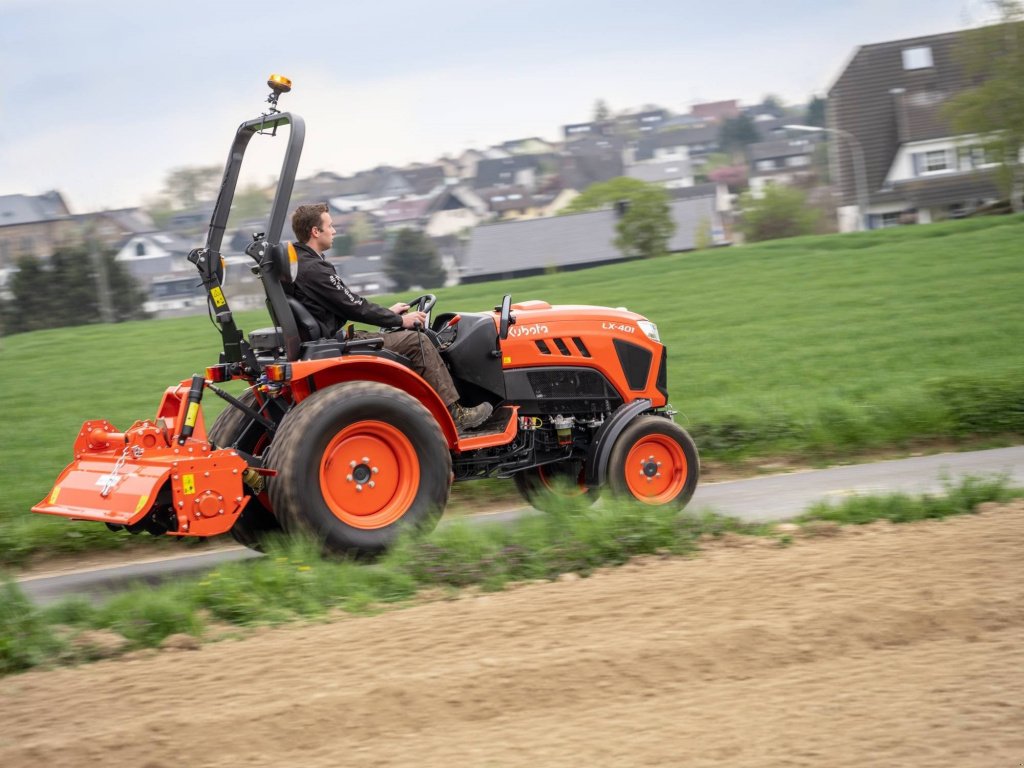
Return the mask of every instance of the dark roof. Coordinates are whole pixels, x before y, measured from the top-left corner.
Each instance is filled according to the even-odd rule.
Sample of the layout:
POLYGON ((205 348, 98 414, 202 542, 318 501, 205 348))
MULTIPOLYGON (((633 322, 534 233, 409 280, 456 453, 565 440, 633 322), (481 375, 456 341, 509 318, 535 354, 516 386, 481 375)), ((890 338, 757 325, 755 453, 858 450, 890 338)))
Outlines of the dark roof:
MULTIPOLYGON (((462 271, 462 280, 471 281, 510 275, 541 272, 551 267, 575 268, 623 260, 623 256, 613 244, 616 234, 617 214, 613 208, 567 215, 485 225, 474 227, 462 271)), ((678 228, 669 243, 669 251, 680 251, 695 248, 698 229, 706 223, 709 227, 717 220, 714 195, 670 202, 670 212, 678 228)))
POLYGON ((679 187, 666 190, 672 199, 676 200, 709 197, 716 198, 719 185, 713 182, 707 182, 687 187, 679 187))
MULTIPOLYGON (((901 142, 949 136, 952 132, 941 108, 950 98, 969 84, 959 61, 957 49, 963 33, 954 32, 867 45, 859 48, 829 91, 827 109, 829 126, 847 131, 855 136, 864 150, 867 191, 873 200, 885 180, 901 142), (916 48, 929 48, 932 65, 913 69, 904 69, 904 51, 916 48)), ((839 161, 840 190, 845 205, 856 202, 856 188, 850 151, 837 146, 834 150, 839 161)))
POLYGON ((17 194, 0 196, 0 227, 63 219, 69 217, 69 211, 60 193, 56 191, 51 191, 35 196, 17 194))
POLYGON ((399 173, 404 180, 412 189, 412 194, 419 195, 425 195, 445 184, 445 172, 443 167, 439 165, 433 165, 401 170, 399 173))
POLYGON ((1000 193, 994 170, 988 169, 982 172, 945 174, 937 176, 918 178, 900 182, 895 185, 897 192, 915 208, 925 208, 940 207, 956 204, 967 204, 974 205, 981 201, 992 201, 1000 198, 1000 193))

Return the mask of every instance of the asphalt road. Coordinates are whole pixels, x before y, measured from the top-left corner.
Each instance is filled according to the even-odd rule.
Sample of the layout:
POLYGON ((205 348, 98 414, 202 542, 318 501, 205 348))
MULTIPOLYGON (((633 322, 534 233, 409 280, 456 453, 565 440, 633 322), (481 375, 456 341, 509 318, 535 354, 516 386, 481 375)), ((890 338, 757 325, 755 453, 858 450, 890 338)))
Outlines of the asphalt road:
MULTIPOLYGON (((974 452, 944 454, 731 481, 700 486, 688 508, 694 511, 711 511, 753 522, 781 520, 798 515, 813 503, 824 500, 837 500, 854 495, 872 495, 899 492, 911 494, 941 493, 946 483, 968 476, 1005 475, 1012 486, 1024 487, 1024 446, 974 452)), ((51 576, 38 576, 20 579, 19 586, 36 604, 45 605, 73 595, 81 595, 98 600, 132 583, 157 583, 176 577, 205 571, 221 563, 261 556, 246 549, 227 549, 201 554, 162 558, 113 567, 80 570, 51 576)), ((472 518, 481 522, 494 523, 509 521, 532 511, 528 506, 472 518)))

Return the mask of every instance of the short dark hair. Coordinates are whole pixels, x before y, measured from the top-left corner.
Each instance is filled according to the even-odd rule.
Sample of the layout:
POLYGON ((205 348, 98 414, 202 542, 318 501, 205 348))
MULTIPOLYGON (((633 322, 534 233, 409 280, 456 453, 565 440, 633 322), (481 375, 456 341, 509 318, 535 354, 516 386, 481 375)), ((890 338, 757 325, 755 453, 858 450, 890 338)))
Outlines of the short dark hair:
POLYGON ((306 243, 312 238, 312 229, 321 225, 323 214, 329 211, 327 203, 300 205, 294 212, 292 216, 292 230, 300 243, 306 243))

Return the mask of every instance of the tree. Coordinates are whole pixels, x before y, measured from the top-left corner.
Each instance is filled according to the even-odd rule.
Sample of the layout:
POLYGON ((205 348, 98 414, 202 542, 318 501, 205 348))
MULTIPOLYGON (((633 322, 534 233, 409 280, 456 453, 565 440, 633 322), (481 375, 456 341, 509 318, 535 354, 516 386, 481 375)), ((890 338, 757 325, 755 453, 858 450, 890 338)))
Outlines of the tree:
POLYGON ((607 181, 591 185, 562 211, 559 215, 598 209, 611 205, 622 206, 623 211, 617 224, 615 246, 627 257, 650 257, 664 254, 676 227, 671 217, 669 205, 669 196, 665 188, 626 177, 619 177, 607 181))
POLYGON ((719 130, 719 142, 722 149, 735 155, 743 152, 747 145, 759 141, 759 135, 751 118, 744 113, 734 118, 728 118, 722 124, 719 130))
POLYGON ((825 111, 827 102, 825 98, 818 96, 814 96, 809 103, 802 123, 810 126, 825 127, 826 116, 825 111))
MULTIPOLYGON (((11 278, 9 286, 12 298, 3 302, 1 310, 5 332, 10 334, 50 328, 97 323, 102 321, 95 264, 86 245, 76 245, 57 250, 45 266, 36 258, 27 255, 17 262, 18 270, 11 278)), ((108 284, 115 322, 147 317, 142 307, 145 297, 132 278, 115 259, 115 251, 107 250, 99 254, 108 284)))
POLYGON ((351 221, 345 231, 352 239, 353 245, 359 245, 372 240, 375 236, 374 228, 366 213, 362 212, 358 212, 353 216, 351 221))
POLYGON ((610 119, 611 115, 611 111, 607 103, 604 99, 598 99, 595 103, 593 117, 593 122, 604 122, 610 119))
POLYGON ((759 199, 753 198, 748 192, 741 196, 742 220, 741 228, 747 241, 752 242, 810 234, 816 230, 820 220, 820 211, 807 205, 807 196, 802 190, 780 185, 772 185, 766 189, 763 197, 759 199))
POLYGON ((222 169, 218 166, 190 166, 176 169, 168 173, 164 185, 164 195, 176 208, 186 210, 195 208, 200 201, 212 200, 216 194, 221 176, 222 169))
POLYGON ((777 118, 782 118, 785 114, 785 109, 781 98, 773 94, 767 94, 763 99, 758 111, 762 114, 769 114, 777 118))
POLYGON ((431 288, 443 286, 446 278, 446 273, 441 264, 437 249, 429 238, 420 231, 404 228, 397 233, 392 250, 386 261, 386 273, 394 281, 396 290, 404 291, 413 286, 431 288))
POLYGON ((956 133, 977 135, 987 156, 1000 163, 999 182, 1015 211, 1024 210, 1024 170, 1021 163, 1021 153, 1024 148, 1024 3, 1019 0, 989 0, 999 16, 999 23, 963 32, 959 53, 966 73, 977 85, 960 93, 949 102, 945 110, 956 133))

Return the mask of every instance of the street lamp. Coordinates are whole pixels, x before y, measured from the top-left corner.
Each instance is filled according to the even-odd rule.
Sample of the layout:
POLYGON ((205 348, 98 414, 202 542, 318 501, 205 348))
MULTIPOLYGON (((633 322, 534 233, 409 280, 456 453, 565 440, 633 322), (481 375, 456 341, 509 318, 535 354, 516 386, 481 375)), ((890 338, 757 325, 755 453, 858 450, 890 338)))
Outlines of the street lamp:
POLYGON ((847 139, 850 143, 854 169, 856 192, 859 210, 858 223, 860 231, 867 230, 867 207, 868 201, 864 155, 860 143, 852 133, 842 129, 793 124, 783 126, 788 130, 818 133, 823 132, 836 134, 847 139))

